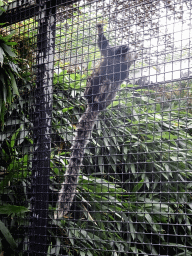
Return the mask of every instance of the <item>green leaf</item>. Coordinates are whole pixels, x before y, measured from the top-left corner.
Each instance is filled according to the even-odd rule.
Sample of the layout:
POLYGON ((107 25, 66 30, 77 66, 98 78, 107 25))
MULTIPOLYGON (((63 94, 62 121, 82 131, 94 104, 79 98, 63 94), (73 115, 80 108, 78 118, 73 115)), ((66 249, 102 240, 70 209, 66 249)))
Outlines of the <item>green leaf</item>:
POLYGON ((14 93, 19 96, 19 93, 18 88, 16 83, 15 78, 12 72, 9 72, 11 79, 11 83, 13 90, 14 93))
POLYGON ((28 208, 24 207, 24 206, 8 205, 2 205, 4 206, 0 206, 0 214, 8 214, 6 215, 17 214, 15 215, 19 214, 24 213, 29 211, 28 208))
POLYGON ((16 130, 16 132, 12 135, 11 140, 11 148, 13 148, 15 144, 17 136, 19 132, 22 128, 22 125, 20 128, 16 130))
POLYGON ((2 99, 6 105, 7 97, 7 89, 5 85, 5 81, 4 78, 3 73, 4 72, 0 73, 0 79, 2 86, 3 99, 2 99))
POLYGON ((135 169, 135 165, 133 164, 131 164, 131 171, 134 175, 136 173, 135 169))
POLYGON ((68 111, 73 109, 75 107, 68 107, 70 108, 66 108, 62 109, 62 111, 63 113, 68 112, 68 111))
POLYGON ((137 185, 136 184, 132 190, 132 192, 138 192, 143 185, 144 181, 145 180, 141 180, 137 185))
POLYGON ((9 65, 11 68, 13 72, 15 72, 20 78, 18 71, 19 70, 20 70, 16 64, 10 61, 9 60, 9 65))
POLYGON ((3 43, 2 45, 1 43, 1 46, 6 53, 10 56, 12 57, 16 57, 16 55, 13 51, 11 47, 3 43))
POLYGON ((4 65, 3 64, 4 56, 5 54, 2 48, 0 46, 0 66, 4 65))
MULTIPOLYGON (((17 45, 17 42, 7 42, 7 45, 12 46, 17 45)), ((9 36, 12 37, 12 36, 13 35, 9 36)))
POLYGON ((0 230, 3 235, 7 241, 10 245, 12 249, 16 248, 17 246, 17 245, 10 232, 2 221, 0 221, 0 230))

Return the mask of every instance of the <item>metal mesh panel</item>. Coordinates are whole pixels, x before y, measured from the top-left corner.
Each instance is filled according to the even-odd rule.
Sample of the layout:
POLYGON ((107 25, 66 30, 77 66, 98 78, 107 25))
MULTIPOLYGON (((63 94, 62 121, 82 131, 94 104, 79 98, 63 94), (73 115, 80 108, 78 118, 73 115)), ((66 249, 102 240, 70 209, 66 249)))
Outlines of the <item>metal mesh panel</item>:
POLYGON ((0 103, 1 130, 0 135, 0 203, 0 255, 66 255, 83 256, 164 255, 185 256, 192 255, 191 225, 192 221, 192 202, 191 198, 192 186, 192 93, 191 40, 191 1, 153 1, 97 0, 67 1, 58 1, 12 2, 0 16, 1 27, 0 32, 0 103))

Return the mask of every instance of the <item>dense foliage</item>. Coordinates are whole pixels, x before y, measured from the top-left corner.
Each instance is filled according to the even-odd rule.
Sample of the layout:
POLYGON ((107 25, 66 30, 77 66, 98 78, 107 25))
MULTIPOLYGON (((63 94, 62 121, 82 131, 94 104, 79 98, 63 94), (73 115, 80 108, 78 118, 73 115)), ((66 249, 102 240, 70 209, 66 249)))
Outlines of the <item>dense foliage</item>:
MULTIPOLYGON (((66 234, 64 237, 56 237, 56 244, 63 244, 63 248, 68 247, 68 255, 74 255, 74 247, 82 255, 111 255, 111 250, 116 255, 123 255, 124 251, 147 255, 151 253, 155 255, 185 255, 186 251, 190 256, 191 250, 182 247, 183 243, 191 244, 191 215, 192 211, 191 202, 191 192, 192 144, 191 136, 192 122, 192 115, 189 111, 190 103, 185 94, 191 92, 191 83, 183 80, 181 89, 181 83, 173 85, 175 90, 171 102, 157 102, 162 95, 161 88, 149 91, 145 90, 137 92, 122 84, 122 89, 111 107, 106 112, 101 114, 94 131, 93 136, 86 150, 86 154, 78 188, 76 199, 75 210, 70 219, 59 224, 60 229, 66 234), (104 248, 105 253, 99 252, 100 247, 104 248), (71 237, 67 243, 67 233, 71 237), (70 240, 71 246, 66 246, 70 240)), ((79 116, 80 108, 85 108, 85 103, 81 96, 80 85, 75 91, 73 83, 70 83, 67 92, 62 84, 64 92, 54 94, 55 105, 54 112, 55 127, 60 135, 62 148, 58 148, 59 153, 54 152, 52 162, 54 176, 58 174, 58 181, 61 173, 65 171, 67 163, 66 158, 70 157, 70 142, 75 124, 79 116), (56 121, 59 116, 61 122, 56 121), (77 100, 79 94, 80 101, 77 100)), ((170 85, 166 84, 167 93, 163 94, 168 101, 170 85)), ((68 80, 72 81, 75 74, 68 75, 68 80)))
POLYGON ((19 70, 16 59, 15 60, 16 55, 11 47, 12 46, 16 44, 15 42, 11 42, 10 39, 11 35, 5 36, 0 34, 0 114, 1 128, 3 131, 4 121, 4 116, 6 112, 7 106, 11 104, 13 99, 13 95, 15 95, 19 96, 18 88, 16 83, 15 76, 19 76, 18 70, 19 72, 19 70))

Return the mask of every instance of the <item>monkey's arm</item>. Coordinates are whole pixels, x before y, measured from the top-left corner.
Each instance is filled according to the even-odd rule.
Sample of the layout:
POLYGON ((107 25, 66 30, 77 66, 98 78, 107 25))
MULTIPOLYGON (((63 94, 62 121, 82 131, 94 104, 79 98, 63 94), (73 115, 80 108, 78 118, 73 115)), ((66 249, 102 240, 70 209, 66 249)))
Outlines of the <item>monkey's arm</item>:
POLYGON ((103 33, 103 24, 99 24, 101 23, 97 24, 98 32, 98 46, 102 54, 102 55, 106 57, 108 55, 107 53, 107 49, 109 46, 109 42, 106 38, 103 33))

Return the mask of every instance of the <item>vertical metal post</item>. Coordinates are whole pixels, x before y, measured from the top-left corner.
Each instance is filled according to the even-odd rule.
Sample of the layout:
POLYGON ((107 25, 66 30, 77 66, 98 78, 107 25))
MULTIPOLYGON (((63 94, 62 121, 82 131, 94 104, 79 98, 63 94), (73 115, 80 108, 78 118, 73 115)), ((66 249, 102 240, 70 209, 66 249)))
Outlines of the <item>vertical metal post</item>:
POLYGON ((53 1, 40 0, 36 2, 39 6, 38 24, 37 47, 37 68, 35 100, 34 120, 33 125, 34 123, 34 151, 32 163, 32 191, 31 204, 32 208, 31 225, 31 229, 29 241, 30 242, 29 251, 31 255, 47 255, 48 243, 47 239, 48 217, 49 184, 50 164, 51 138, 52 103, 52 85, 53 81, 54 59, 55 40, 56 18, 56 9, 52 4, 53 1))

